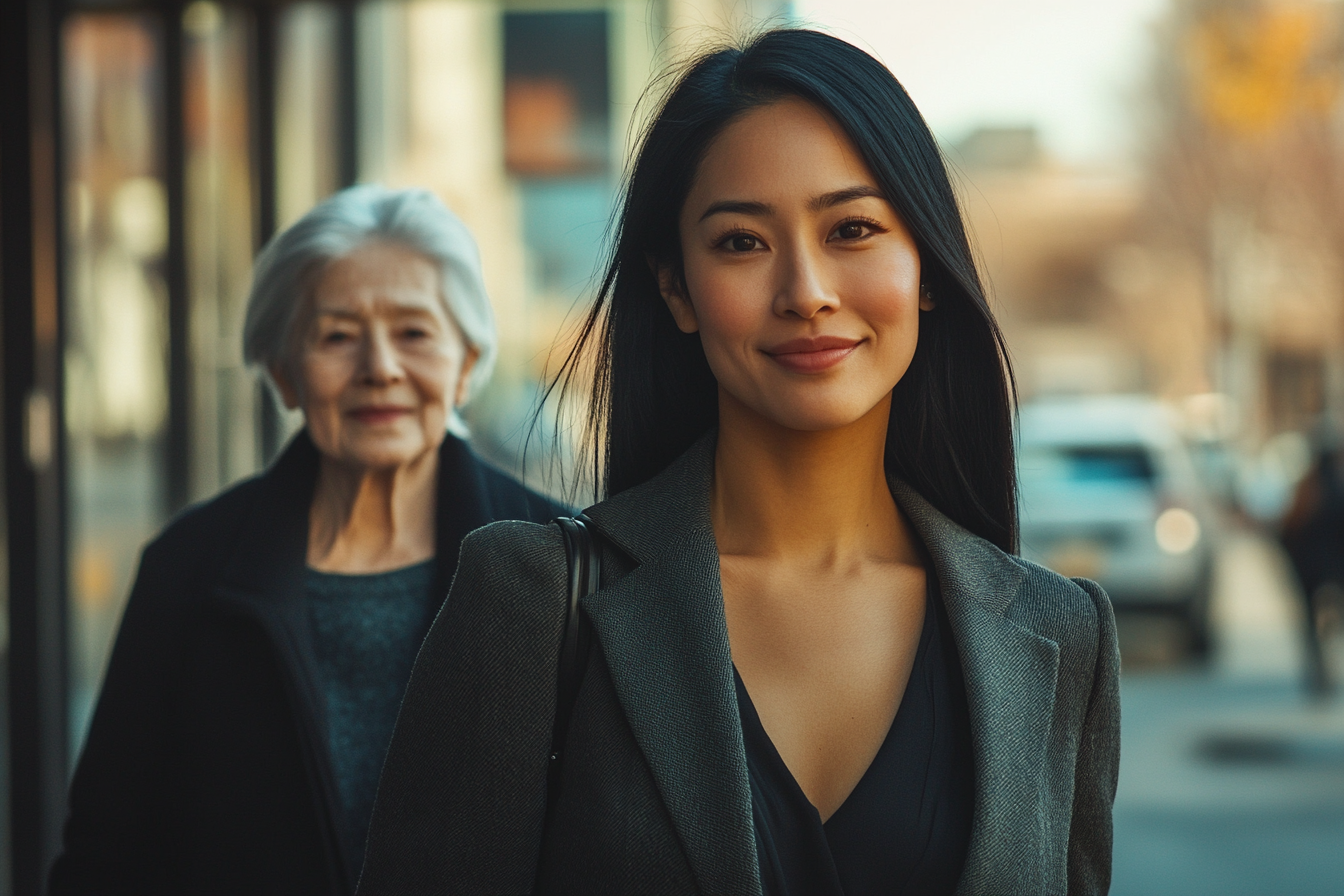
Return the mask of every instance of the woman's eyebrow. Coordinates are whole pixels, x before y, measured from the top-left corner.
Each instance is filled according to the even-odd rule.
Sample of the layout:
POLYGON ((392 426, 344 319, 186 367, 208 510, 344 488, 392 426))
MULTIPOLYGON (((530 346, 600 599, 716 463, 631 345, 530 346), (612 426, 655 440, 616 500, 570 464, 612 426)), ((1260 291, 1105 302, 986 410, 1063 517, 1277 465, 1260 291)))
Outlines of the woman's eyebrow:
MULTIPOLYGON (((810 200, 808 204, 810 210, 819 211, 862 198, 876 198, 885 200, 885 196, 877 188, 866 185, 857 185, 819 195, 810 200)), ((764 217, 774 214, 774 206, 763 202, 744 200, 723 200, 711 204, 699 218, 701 222, 716 214, 731 213, 759 217, 764 217)))
MULTIPOLYGON (((419 305, 396 303, 386 303, 375 313, 382 314, 389 314, 396 317, 406 317, 410 316, 430 318, 436 317, 432 309, 419 305)), ((318 308, 313 310, 313 316, 319 318, 333 318, 360 321, 367 315, 363 309, 336 308, 318 308)))
POLYGON ((741 200, 723 200, 711 204, 699 218, 700 223, 716 214, 733 213, 759 217, 768 216, 774 213, 774 207, 764 202, 741 200))
POLYGON ((885 197, 881 191, 874 187, 866 185, 857 185, 826 193, 812 199, 809 203, 809 208, 813 211, 819 211, 862 198, 875 198, 885 200, 885 197))
POLYGON ((334 318, 358 320, 361 316, 358 312, 353 310, 340 308, 320 308, 313 309, 312 314, 314 318, 334 318))

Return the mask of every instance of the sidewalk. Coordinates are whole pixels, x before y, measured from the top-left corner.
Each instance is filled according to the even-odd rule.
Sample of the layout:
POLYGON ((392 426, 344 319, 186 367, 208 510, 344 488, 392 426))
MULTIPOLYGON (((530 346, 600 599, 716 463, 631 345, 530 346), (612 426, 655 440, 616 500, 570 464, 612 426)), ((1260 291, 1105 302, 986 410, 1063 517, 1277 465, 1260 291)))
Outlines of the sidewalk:
POLYGON ((1213 612, 1216 654, 1206 670, 1164 656, 1159 625, 1129 626, 1131 656, 1122 684, 1122 766, 1116 809, 1115 896, 1310 896, 1344 895, 1344 699, 1315 704, 1302 695, 1299 609, 1289 593, 1280 557, 1270 544, 1250 535, 1231 535, 1218 563, 1213 612))

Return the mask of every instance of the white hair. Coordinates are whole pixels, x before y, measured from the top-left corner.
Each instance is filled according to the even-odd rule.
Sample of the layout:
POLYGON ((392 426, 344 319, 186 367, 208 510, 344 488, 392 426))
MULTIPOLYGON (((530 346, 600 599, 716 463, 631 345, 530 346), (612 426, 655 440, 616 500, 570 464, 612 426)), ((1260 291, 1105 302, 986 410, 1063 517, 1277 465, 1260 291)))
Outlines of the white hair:
MULTIPOLYGON (((292 331, 321 271, 330 263, 372 240, 391 242, 422 254, 437 266, 440 277, 440 297, 450 318, 458 325, 468 346, 478 351, 478 358, 467 378, 466 402, 480 392, 490 379, 497 354, 497 333, 493 312, 484 286, 478 248, 467 227, 430 191, 423 189, 388 189, 377 184, 349 187, 315 206, 292 226, 272 238, 256 258, 243 331, 244 360, 262 366, 270 377, 274 368, 290 369, 290 354, 298 343, 292 331)), ((465 438, 468 429, 455 408, 448 420, 448 431, 465 438)))

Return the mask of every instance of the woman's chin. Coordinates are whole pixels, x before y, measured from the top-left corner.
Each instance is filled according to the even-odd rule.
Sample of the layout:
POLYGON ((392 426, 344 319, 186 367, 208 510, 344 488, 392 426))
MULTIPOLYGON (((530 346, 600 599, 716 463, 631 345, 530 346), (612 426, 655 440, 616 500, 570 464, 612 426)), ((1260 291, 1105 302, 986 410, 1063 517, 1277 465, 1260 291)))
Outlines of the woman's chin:
POLYGON ((783 429, 801 433, 822 433, 843 431, 860 422, 867 414, 863 411, 850 412, 834 409, 819 409, 814 412, 809 412, 792 409, 787 413, 766 415, 770 422, 783 429))
POLYGON ((437 443, 433 443, 422 434, 378 434, 368 433, 346 440, 339 450, 339 456, 334 459, 345 465, 372 470, 391 470, 407 465, 421 458, 429 451, 438 447, 437 443))
POLYGON ((749 382, 736 389, 719 384, 719 416, 721 425, 732 426, 734 418, 739 418, 751 429, 762 423, 785 430, 816 433, 844 430, 869 418, 874 414, 885 415, 889 406, 891 392, 885 383, 849 380, 832 382, 788 383, 786 388, 777 388, 775 383, 749 382))

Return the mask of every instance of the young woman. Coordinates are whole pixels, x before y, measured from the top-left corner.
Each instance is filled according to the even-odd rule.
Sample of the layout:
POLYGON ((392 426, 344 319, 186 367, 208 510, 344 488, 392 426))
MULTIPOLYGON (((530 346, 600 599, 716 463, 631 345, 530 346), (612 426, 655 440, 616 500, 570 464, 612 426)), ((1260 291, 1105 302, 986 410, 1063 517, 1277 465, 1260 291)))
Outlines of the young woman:
POLYGON ((557 526, 496 523, 467 538, 453 589, 417 660, 379 789, 360 892, 849 893, 1082 894, 1107 890, 1118 751, 1118 657, 1111 605, 1095 583, 1066 579, 1018 558, 1010 372, 937 145, 909 98, 885 67, 855 47, 813 31, 784 30, 702 57, 678 82, 646 136, 629 184, 613 259, 580 347, 595 359, 591 422, 608 499, 587 510, 603 547, 601 587, 581 604, 595 637, 568 727, 558 799, 547 808, 547 769, 567 583, 566 556, 557 526))

